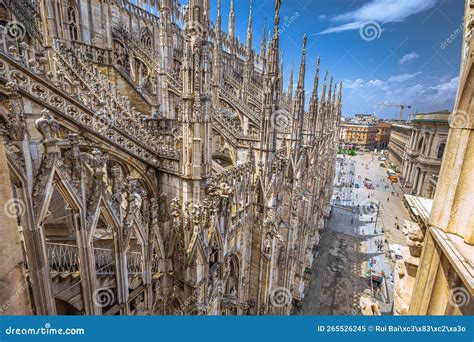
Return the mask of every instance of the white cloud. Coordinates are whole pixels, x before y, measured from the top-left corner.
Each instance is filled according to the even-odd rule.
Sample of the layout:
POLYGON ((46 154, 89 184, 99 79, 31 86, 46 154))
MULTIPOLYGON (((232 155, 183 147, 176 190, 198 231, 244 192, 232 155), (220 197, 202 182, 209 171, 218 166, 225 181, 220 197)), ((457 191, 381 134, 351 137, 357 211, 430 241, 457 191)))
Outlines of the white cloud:
POLYGON ((459 77, 456 77, 451 79, 447 82, 439 84, 430 88, 431 89, 438 90, 436 91, 444 93, 449 92, 456 92, 458 87, 459 81, 459 77))
MULTIPOLYGON (((451 77, 448 79, 441 77, 432 79, 427 83, 417 83, 410 86, 406 86, 401 82, 385 81, 376 79, 367 81, 360 78, 352 82, 349 80, 344 83, 349 85, 344 95, 344 107, 347 108, 346 113, 349 117, 356 112, 372 112, 378 109, 378 114, 383 117, 398 118, 399 111, 395 108, 378 108, 377 104, 384 103, 403 104, 412 106, 410 112, 424 112, 444 110, 452 110, 455 100, 460 77, 451 77)), ((390 77, 395 78, 401 75, 390 77)), ((404 112, 406 116, 409 112, 404 112)))
POLYGON ((362 24, 363 23, 357 22, 353 23, 350 23, 334 27, 330 27, 317 34, 325 34, 334 33, 352 30, 359 30, 362 24))
POLYGON ((414 52, 410 52, 410 53, 404 55, 398 62, 398 64, 404 64, 417 58, 421 56, 418 53, 414 52))
POLYGON ((378 79, 374 80, 370 80, 368 83, 369 86, 372 86, 377 88, 382 87, 385 85, 385 82, 382 81, 378 79))
POLYGON ((364 82, 363 80, 359 78, 354 81, 353 82, 349 80, 345 80, 344 84, 344 88, 351 89, 357 88, 363 86, 364 82))
POLYGON ((331 19, 331 21, 338 26, 331 26, 318 34, 324 34, 359 29, 364 23, 374 21, 383 24, 403 21, 410 16, 427 10, 433 7, 438 0, 373 0, 355 10, 351 11, 336 16, 331 19))
POLYGON ((406 73, 394 76, 391 76, 388 80, 388 82, 397 82, 402 83, 414 78, 420 74, 421 74, 421 72, 417 72, 415 73, 411 73, 413 74, 406 73))

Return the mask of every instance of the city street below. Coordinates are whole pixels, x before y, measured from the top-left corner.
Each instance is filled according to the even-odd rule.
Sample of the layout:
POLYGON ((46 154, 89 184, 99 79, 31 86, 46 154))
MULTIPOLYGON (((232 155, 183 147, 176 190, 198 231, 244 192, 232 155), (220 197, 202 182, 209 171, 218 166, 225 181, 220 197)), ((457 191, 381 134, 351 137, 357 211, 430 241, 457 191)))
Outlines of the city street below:
POLYGON ((403 191, 398 183, 393 183, 388 179, 387 170, 383 162, 379 160, 380 153, 368 153, 355 156, 338 156, 331 215, 321 237, 318 251, 313 264, 311 279, 303 301, 301 313, 305 315, 358 315, 368 308, 373 308, 374 314, 393 314, 393 280, 394 260, 398 256, 395 245, 406 246, 406 238, 402 231, 404 222, 409 219, 409 215, 403 204, 403 191))

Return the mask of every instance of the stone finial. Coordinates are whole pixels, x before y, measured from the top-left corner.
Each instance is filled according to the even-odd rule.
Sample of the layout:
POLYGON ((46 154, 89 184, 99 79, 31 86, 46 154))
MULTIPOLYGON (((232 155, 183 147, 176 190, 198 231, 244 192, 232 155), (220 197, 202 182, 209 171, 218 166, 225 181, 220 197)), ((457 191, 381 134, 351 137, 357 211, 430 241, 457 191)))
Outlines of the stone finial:
POLYGON ((230 5, 229 17, 228 24, 228 34, 229 38, 233 40, 235 35, 235 15, 234 4, 234 0, 231 0, 230 5))

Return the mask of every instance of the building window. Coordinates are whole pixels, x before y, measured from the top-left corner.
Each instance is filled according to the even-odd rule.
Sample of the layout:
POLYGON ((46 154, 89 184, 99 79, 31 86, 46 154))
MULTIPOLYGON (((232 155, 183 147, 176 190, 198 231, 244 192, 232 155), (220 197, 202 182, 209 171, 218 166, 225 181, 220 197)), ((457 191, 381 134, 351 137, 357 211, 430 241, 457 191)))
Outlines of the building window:
POLYGON ((74 41, 78 40, 78 31, 77 16, 77 12, 75 6, 72 2, 73 1, 69 1, 66 10, 67 28, 68 26, 69 36, 70 40, 74 41))
POLYGON ((440 144, 438 148, 437 158, 440 159, 444 158, 443 157, 446 143, 444 142, 440 144))

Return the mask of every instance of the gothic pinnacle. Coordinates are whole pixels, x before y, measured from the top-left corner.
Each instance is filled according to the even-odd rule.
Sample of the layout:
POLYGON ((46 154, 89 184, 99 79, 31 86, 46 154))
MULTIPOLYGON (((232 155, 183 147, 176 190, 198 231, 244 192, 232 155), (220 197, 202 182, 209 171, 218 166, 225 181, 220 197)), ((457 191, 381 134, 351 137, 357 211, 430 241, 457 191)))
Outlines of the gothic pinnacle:
POLYGON ((231 39, 234 39, 235 31, 235 15, 234 4, 234 0, 231 0, 230 5, 229 17, 228 30, 228 34, 231 39))
POLYGON ((280 91, 283 91, 283 85, 284 77, 283 78, 284 71, 283 73, 284 65, 284 51, 283 49, 281 53, 280 68, 280 91))
POLYGON ((320 56, 318 56, 317 63, 316 72, 314 80, 312 96, 313 99, 316 100, 318 95, 319 80, 320 62, 320 56))
POLYGON ((321 102, 324 103, 325 99, 325 98, 327 83, 328 70, 326 69, 324 77, 322 92, 321 98, 321 102))
POLYGON ((328 102, 330 106, 331 104, 332 89, 333 83, 333 76, 331 76, 329 86, 328 91, 327 104, 328 102))
POLYGON ((302 53, 302 57, 299 74, 298 83, 298 89, 304 89, 304 82, 306 66, 306 48, 307 38, 306 33, 303 38, 302 53))
POLYGON ((218 0, 217 9, 217 18, 216 23, 217 29, 217 33, 220 33, 222 24, 221 7, 221 0, 218 0))
POLYGON ((279 72, 278 64, 279 66, 279 29, 280 13, 281 0, 276 0, 276 4, 274 22, 274 29, 273 38, 271 43, 270 52, 268 58, 268 64, 269 62, 268 69, 270 74, 277 75, 279 72))
POLYGON ((290 100, 293 94, 293 82, 294 64, 294 60, 292 60, 290 71, 289 81, 288 90, 288 94, 290 98, 290 100))
POLYGON ((250 0, 250 6, 248 23, 247 36, 247 49, 250 50, 252 49, 253 27, 252 29, 252 0, 250 0))
POLYGON ((261 57, 265 57, 266 53, 266 44, 267 46, 266 37, 266 17, 265 15, 264 20, 263 32, 260 49, 260 53, 261 57))

